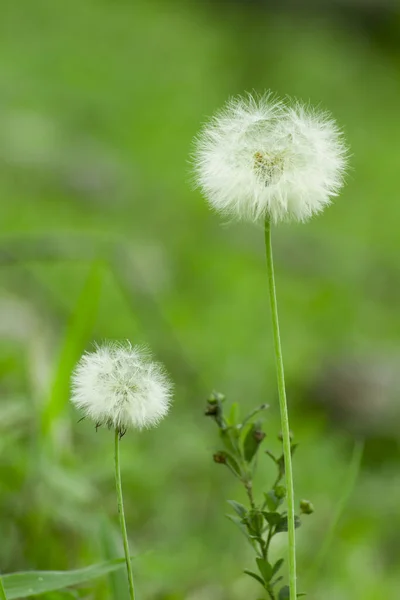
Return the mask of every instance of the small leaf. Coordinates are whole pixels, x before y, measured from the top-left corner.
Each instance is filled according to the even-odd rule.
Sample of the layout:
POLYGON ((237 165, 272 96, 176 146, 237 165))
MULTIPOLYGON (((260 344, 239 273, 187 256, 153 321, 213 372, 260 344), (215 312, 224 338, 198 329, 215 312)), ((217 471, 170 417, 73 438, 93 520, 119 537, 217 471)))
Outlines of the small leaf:
MULTIPOLYGON (((281 519, 277 526, 276 525, 275 533, 283 532, 287 532, 288 530, 288 519, 287 515, 283 515, 282 517, 281 515, 281 519)), ((300 527, 301 523, 300 517, 296 516, 295 517, 295 528, 296 528, 300 527)))
POLYGON ((3 585, 2 579, 0 576, 0 600, 7 600, 5 593, 5 591, 3 585))
POLYGON ((283 586, 279 592, 278 599, 279 600, 289 600, 290 598, 290 593, 289 586, 284 586, 284 588, 283 586))
POLYGON ((29 571, 3 575, 3 583, 7 600, 13 600, 22 599, 84 583, 109 573, 124 566, 125 559, 120 558, 76 570, 66 571, 29 571))
POLYGON ((234 472, 239 478, 242 476, 240 467, 236 460, 231 454, 227 452, 226 455, 226 462, 234 472))
POLYGON ((228 424, 232 426, 236 426, 239 422, 239 404, 236 402, 231 405, 231 406, 227 420, 228 424))
POLYGON ((263 511, 263 515, 266 520, 270 526, 277 526, 281 519, 281 515, 277 512, 267 512, 263 511))
POLYGON ((263 579, 257 574, 249 570, 244 570, 244 573, 248 574, 250 576, 260 583, 263 587, 264 589, 265 587, 265 585, 263 579))
POLYGON ((275 575, 280 569, 284 562, 284 559, 279 559, 275 564, 272 569, 272 575, 275 575))
POLYGON ((261 574, 263 578, 266 583, 269 583, 272 577, 272 568, 269 562, 266 560, 262 558, 256 558, 257 565, 261 574))
POLYGON ((237 502, 232 500, 228 500, 228 502, 239 516, 239 517, 243 518, 246 517, 248 511, 247 510, 245 506, 237 502))
POLYGON ((226 517, 236 525, 245 536, 251 545, 252 545, 253 549, 255 545, 253 536, 249 535, 248 531, 246 527, 243 523, 241 519, 233 515, 227 514, 226 517))
POLYGON ((263 495, 265 495, 265 497, 266 503, 270 511, 276 511, 276 510, 281 503, 282 502, 276 495, 274 491, 275 490, 271 490, 263 495))
POLYGON ((223 443, 227 451, 232 454, 237 454, 238 451, 232 436, 232 430, 231 428, 227 428, 225 429, 221 429, 220 432, 220 436, 223 443))
POLYGON ((263 432, 259 423, 252 424, 245 437, 243 444, 243 448, 245 460, 250 463, 253 459, 257 452, 261 443, 265 436, 263 432))

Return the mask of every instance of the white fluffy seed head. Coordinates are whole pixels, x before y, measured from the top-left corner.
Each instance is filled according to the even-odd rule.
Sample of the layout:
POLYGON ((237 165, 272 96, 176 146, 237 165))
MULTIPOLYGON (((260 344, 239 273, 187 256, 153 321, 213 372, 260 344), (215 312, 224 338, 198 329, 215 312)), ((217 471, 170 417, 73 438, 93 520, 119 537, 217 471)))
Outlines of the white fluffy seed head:
POLYGON ((96 347, 94 352, 84 354, 75 368, 72 378, 72 403, 98 424, 116 428, 123 432, 130 428, 142 429, 156 425, 168 412, 172 395, 172 385, 161 364, 152 361, 150 353, 145 349, 128 343, 122 344, 114 343, 96 347))
POLYGON ((340 131, 333 120, 328 115, 297 103, 281 102, 270 94, 257 98, 250 95, 231 100, 202 130, 195 142, 194 159, 195 180, 214 209, 226 215, 253 221, 268 218, 275 222, 292 219, 302 221, 321 211, 339 191, 342 185, 347 161, 347 150, 340 131))

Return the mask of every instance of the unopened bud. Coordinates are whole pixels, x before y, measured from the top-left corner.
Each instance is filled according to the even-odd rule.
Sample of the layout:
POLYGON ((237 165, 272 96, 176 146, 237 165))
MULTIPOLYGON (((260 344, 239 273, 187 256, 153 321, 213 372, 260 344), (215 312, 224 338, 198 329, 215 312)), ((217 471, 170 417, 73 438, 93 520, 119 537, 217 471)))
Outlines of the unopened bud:
POLYGON ((282 499, 285 498, 286 494, 286 490, 285 486, 281 485, 277 485, 274 490, 275 494, 278 499, 282 499))
POLYGON ((214 454, 213 457, 214 462, 220 464, 226 464, 226 454, 223 452, 221 451, 214 454))
POLYGON ((266 434, 261 430, 254 430, 253 435, 254 439, 259 443, 261 443, 266 436, 266 434))
POLYGON ((215 403, 211 403, 209 402, 207 407, 206 408, 205 412, 205 416, 216 416, 219 412, 219 408, 217 404, 215 403))
POLYGON ((313 513, 314 511, 314 507, 312 503, 310 501, 306 500, 301 500, 300 505, 300 509, 303 514, 309 515, 313 513))

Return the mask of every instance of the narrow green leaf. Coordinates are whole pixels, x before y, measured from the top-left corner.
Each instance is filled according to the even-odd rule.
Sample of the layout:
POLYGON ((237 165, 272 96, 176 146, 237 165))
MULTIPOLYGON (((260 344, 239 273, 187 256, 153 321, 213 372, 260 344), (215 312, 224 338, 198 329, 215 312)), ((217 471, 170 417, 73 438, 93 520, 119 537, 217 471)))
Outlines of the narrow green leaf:
POLYGON ((256 454, 265 435, 262 431, 259 423, 253 423, 249 429, 245 437, 243 444, 243 449, 245 460, 250 463, 253 459, 256 454))
POLYGON ((2 577, 0 577, 0 600, 7 600, 3 584, 2 577))
POLYGON ((273 575, 272 568, 271 564, 266 560, 260 557, 256 558, 257 565, 261 574, 263 578, 266 583, 269 583, 273 575))
POLYGON ((260 583, 265 590, 265 585, 263 579, 257 574, 249 570, 244 570, 244 573, 248 574, 250 576, 260 583))
POLYGON ((272 571, 273 576, 279 571, 284 562, 284 559, 279 559, 274 565, 272 571))
POLYGON ((240 518, 233 515, 227 514, 226 517, 236 525, 245 536, 253 548, 255 547, 254 537, 249 534, 247 529, 240 518))
POLYGON ((227 420, 228 424, 232 426, 236 426, 239 422, 239 408, 240 410, 239 404, 236 402, 231 405, 231 406, 227 420))
POLYGON ((238 451, 236 443, 234 430, 231 428, 228 428, 224 429, 220 429, 220 436, 223 443, 227 451, 231 454, 235 455, 239 452, 238 451))
POLYGON ((238 463, 233 455, 227 452, 226 451, 225 456, 227 465, 230 467, 239 478, 242 476, 241 470, 238 463))
POLYGON ((70 380, 71 372, 91 335, 94 323, 96 318, 102 283, 102 270, 96 262, 91 268, 67 327, 65 338, 57 366, 49 397, 44 407, 41 421, 42 432, 45 437, 50 435, 54 424, 68 404, 70 389, 70 380))
POLYGON ((315 560, 306 579, 309 583, 315 580, 324 563, 329 555, 330 548, 334 541, 337 528, 350 497, 354 490, 360 472, 364 449, 364 441, 357 441, 354 446, 352 456, 348 468, 341 486, 338 490, 334 506, 336 506, 331 523, 326 532, 322 546, 317 555, 315 560))
MULTIPOLYGON (((100 532, 103 551, 103 558, 106 560, 110 560, 114 557, 122 554, 123 549, 119 533, 112 522, 105 517, 102 519, 100 532)), ((121 569, 109 573, 108 578, 111 591, 111 597, 120 600, 129 600, 129 592, 126 580, 126 571, 121 569)))
POLYGON ((269 525, 274 526, 278 525, 281 519, 281 517, 280 513, 276 512, 269 512, 263 511, 263 515, 269 525))
POLYGON ((246 425, 256 414, 260 412, 269 408, 269 405, 267 404, 262 404, 248 414, 245 418, 242 423, 242 426, 246 425))
POLYGON ((36 571, 20 572, 4 575, 3 580, 7 600, 13 600, 22 599, 69 587, 87 582, 123 567, 126 559, 120 558, 76 570, 66 571, 36 571))
POLYGON ((237 502, 232 500, 228 500, 228 502, 239 516, 239 517, 243 518, 246 517, 248 511, 247 510, 245 506, 237 502))

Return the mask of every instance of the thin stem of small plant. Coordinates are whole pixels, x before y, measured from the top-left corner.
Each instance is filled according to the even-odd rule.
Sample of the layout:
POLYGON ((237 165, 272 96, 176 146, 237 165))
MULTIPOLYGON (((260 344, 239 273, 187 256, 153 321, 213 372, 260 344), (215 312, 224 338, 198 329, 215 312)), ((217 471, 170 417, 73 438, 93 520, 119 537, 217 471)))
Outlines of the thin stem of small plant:
POLYGON ((120 466, 120 440, 121 434, 117 427, 115 430, 115 474, 118 508, 119 518, 125 556, 127 570, 130 600, 135 600, 133 577, 130 552, 125 519, 123 499, 120 466))
POLYGON ((271 310, 275 354, 280 408, 285 473, 287 496, 287 506, 288 528, 289 580, 290 600, 296 600, 297 596, 296 585, 296 559, 295 536, 295 516, 294 493, 291 453, 291 445, 288 410, 286 396, 284 370, 280 336, 275 281, 273 259, 271 233, 271 224, 268 218, 265 222, 265 237, 266 255, 269 289, 269 295, 271 310))

